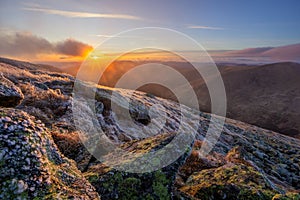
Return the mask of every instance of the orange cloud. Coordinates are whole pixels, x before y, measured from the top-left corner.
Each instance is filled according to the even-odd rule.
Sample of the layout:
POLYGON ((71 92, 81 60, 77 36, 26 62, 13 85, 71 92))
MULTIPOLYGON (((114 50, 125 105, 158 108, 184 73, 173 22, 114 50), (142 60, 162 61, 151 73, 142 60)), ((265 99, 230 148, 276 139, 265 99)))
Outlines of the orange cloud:
POLYGON ((78 56, 84 57, 88 55, 87 54, 93 50, 93 47, 89 45, 83 43, 75 40, 73 39, 67 39, 67 40, 60 42, 59 42, 55 45, 55 49, 57 52, 65 55, 78 56))

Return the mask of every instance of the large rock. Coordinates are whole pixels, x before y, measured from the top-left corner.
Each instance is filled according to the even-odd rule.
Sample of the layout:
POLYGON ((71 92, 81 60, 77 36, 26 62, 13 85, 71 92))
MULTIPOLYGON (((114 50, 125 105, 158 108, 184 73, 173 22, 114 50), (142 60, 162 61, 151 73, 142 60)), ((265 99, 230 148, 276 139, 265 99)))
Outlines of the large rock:
POLYGON ((179 172, 179 177, 177 177, 177 187, 181 192, 186 194, 192 198, 204 200, 217 199, 231 200, 248 199, 262 200, 281 199, 299 199, 300 197, 297 190, 285 190, 289 187, 284 183, 278 184, 274 184, 272 177, 265 173, 264 170, 251 161, 246 159, 247 153, 242 146, 237 146, 233 148, 224 156, 217 154, 211 155, 206 158, 202 158, 197 155, 197 146, 194 146, 193 152, 179 172), (190 167, 193 167, 193 172, 189 171, 190 167))
POLYGON ((5 78, 1 73, 0 75, 0 106, 7 107, 14 107, 20 104, 22 100, 24 97, 21 90, 13 83, 9 80, 5 78))
POLYGON ((0 199, 89 199, 100 199, 94 188, 83 176, 80 171, 76 168, 75 162, 65 157, 59 152, 50 135, 47 128, 38 120, 24 112, 19 110, 9 109, 1 109, 0 112, 0 188, 0 199))

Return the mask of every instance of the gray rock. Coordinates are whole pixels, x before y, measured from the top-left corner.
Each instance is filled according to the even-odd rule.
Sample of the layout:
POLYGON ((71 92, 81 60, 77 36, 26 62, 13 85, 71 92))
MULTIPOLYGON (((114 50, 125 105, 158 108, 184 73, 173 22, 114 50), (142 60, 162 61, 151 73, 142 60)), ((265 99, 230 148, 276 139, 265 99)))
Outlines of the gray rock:
POLYGON ((22 92, 14 83, 7 79, 1 74, 0 75, 0 106, 7 107, 14 107, 20 104, 21 102, 24 98, 24 96, 22 92))
POLYGON ((37 122, 35 118, 20 110, 7 108, 1 108, 0 110, 6 121, 7 126, 0 128, 0 175, 0 199, 33 199, 38 196, 38 199, 45 199, 47 194, 55 199, 58 195, 54 192, 59 188, 62 194, 61 199, 100 199, 94 188, 93 188, 77 169, 74 162, 64 157, 59 151, 53 141, 47 128, 38 128, 43 125, 37 122), (32 131, 21 131, 17 128, 26 120, 30 125, 27 129, 32 131), (72 179, 65 179, 60 175, 64 173, 66 177, 72 177, 72 179), (59 170, 63 173, 52 173, 59 170), (2 139, 5 135, 8 139, 2 139), (94 189, 90 193, 90 188, 94 189), (50 188, 54 188, 53 192, 50 188), (9 121, 7 116, 9 116, 9 121))
POLYGON ((19 180, 17 184, 17 190, 15 192, 16 194, 20 194, 25 191, 28 187, 28 186, 23 180, 19 180))
POLYGON ((32 83, 37 87, 43 90, 48 90, 49 89, 48 86, 42 83, 36 82, 32 83))

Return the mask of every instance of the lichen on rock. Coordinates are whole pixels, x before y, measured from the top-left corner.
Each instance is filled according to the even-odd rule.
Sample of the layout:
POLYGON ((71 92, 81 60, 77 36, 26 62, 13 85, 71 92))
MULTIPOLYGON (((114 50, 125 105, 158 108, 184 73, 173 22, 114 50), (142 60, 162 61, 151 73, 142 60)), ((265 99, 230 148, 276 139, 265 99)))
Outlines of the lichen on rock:
POLYGON ((76 167, 74 161, 68 159, 62 155, 51 138, 49 131, 40 121, 22 111, 13 109, 4 109, 3 107, 0 111, 1 115, 0 120, 0 183, 0 199, 57 199, 61 198, 90 199, 97 199, 99 197, 95 190, 76 167))

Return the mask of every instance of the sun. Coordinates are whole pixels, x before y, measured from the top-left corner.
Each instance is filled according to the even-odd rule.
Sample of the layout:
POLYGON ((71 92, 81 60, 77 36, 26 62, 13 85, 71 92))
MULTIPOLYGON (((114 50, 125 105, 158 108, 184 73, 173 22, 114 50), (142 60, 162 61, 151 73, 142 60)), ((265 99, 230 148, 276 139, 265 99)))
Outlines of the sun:
POLYGON ((91 55, 91 57, 90 55, 91 59, 96 60, 100 58, 99 56, 95 55, 91 55))
POLYGON ((88 47, 88 48, 83 49, 81 55, 81 57, 86 58, 93 50, 93 48, 92 47, 88 47))

